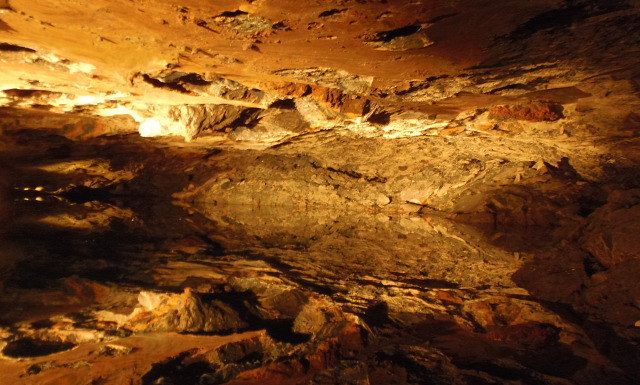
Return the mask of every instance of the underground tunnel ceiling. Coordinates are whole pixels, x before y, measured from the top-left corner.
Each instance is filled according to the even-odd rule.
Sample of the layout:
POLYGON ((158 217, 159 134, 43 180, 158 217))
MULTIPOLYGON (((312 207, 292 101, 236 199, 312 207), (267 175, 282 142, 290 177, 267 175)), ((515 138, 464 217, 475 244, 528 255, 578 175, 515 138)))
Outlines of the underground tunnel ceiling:
POLYGON ((640 376, 640 57, 640 0, 405 0, 278 1, 274 0, 0 0, 0 384, 23 384, 635 384, 640 376))

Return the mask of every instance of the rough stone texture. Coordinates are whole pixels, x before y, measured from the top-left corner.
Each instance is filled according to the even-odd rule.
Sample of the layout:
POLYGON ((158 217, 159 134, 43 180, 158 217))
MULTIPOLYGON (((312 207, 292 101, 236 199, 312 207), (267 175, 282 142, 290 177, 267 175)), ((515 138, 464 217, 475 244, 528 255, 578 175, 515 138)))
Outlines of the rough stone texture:
POLYGON ((583 241, 585 249, 589 251, 603 266, 608 267, 632 260, 640 259, 640 240, 635 236, 640 228, 639 216, 640 192, 636 190, 629 190, 624 192, 615 192, 610 195, 608 203, 599 208, 593 213, 583 241))
POLYGON ((639 202, 640 4, 635 0, 443 1, 218 1, 0 0, 0 383, 33 384, 494 384, 633 384, 640 375, 639 202))
POLYGON ((219 301, 212 301, 205 306, 200 298, 187 289, 182 296, 174 297, 146 292, 141 292, 138 300, 142 308, 134 310, 130 317, 129 325, 124 326, 132 330, 148 332, 155 331, 204 332, 220 332, 235 331, 246 328, 246 324, 242 321, 237 313, 227 305, 219 301))

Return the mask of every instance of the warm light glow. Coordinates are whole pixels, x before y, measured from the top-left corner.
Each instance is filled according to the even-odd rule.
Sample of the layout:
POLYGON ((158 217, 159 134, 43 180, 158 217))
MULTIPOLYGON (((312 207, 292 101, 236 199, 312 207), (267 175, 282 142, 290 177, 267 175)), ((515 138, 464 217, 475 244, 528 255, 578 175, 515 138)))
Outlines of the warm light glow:
POLYGON ((152 137, 159 136, 163 134, 163 129, 162 125, 152 118, 146 118, 141 124, 139 128, 139 132, 142 137, 152 137))
POLYGON ((122 105, 118 104, 116 107, 112 108, 102 109, 97 112, 100 116, 107 116, 126 115, 131 115, 136 122, 142 122, 143 118, 137 112, 130 109, 122 105))
POLYGON ((104 103, 105 99, 105 98, 101 96, 85 95, 80 95, 82 96, 78 96, 75 100, 74 103, 81 104, 95 104, 104 103))

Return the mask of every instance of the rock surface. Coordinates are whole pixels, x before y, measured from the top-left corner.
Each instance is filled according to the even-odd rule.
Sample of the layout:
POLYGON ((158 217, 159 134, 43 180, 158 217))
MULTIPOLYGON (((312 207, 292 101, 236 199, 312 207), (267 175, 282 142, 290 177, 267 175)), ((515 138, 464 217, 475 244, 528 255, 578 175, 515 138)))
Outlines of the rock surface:
POLYGON ((268 0, 236 1, 0 0, 0 384, 33 384, 634 384, 639 376, 640 274, 640 147, 640 2, 632 0, 458 1, 333 1, 308 3, 268 0))

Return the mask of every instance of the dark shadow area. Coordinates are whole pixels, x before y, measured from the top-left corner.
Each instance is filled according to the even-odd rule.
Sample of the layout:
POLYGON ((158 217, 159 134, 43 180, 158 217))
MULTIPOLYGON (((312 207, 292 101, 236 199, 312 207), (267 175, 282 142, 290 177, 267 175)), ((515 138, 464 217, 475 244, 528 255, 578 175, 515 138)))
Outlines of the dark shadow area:
POLYGON ((197 176, 184 174, 173 177, 162 177, 156 174, 161 168, 153 166, 129 180, 118 180, 116 175, 139 163, 153 159, 168 165, 181 157, 167 158, 162 150, 152 145, 127 143, 116 137, 78 143, 41 130, 16 130, 4 135, 16 145, 0 155, 3 175, 8 177, 4 215, 0 240, 5 262, 1 268, 2 322, 6 324, 20 321, 20 317, 28 318, 41 301, 43 309, 48 306, 40 291, 60 292, 71 304, 75 298, 83 304, 90 304, 96 294, 88 287, 74 294, 74 279, 87 280, 100 284, 153 289, 157 286, 151 272, 171 260, 172 255, 188 260, 195 257, 173 249, 187 238, 198 247, 198 258, 215 258, 224 254, 224 248, 206 234, 214 225, 196 213, 190 214, 180 207, 173 205, 166 191, 180 191, 197 176), (50 168, 61 162, 68 164, 89 164, 106 160, 110 166, 106 174, 95 174, 80 167, 70 172, 57 172, 50 168), (28 299, 21 310, 12 305, 11 295, 26 295, 28 299), (153 188, 156 177, 162 187, 153 188))
POLYGON ((164 88, 175 91, 185 94, 190 94, 191 92, 185 88, 182 84, 176 83, 166 83, 160 80, 153 78, 146 74, 143 74, 142 77, 143 81, 157 88, 164 88))
POLYGON ((225 11, 218 15, 213 17, 231 17, 231 18, 244 15, 246 15, 249 13, 240 10, 237 10, 233 11, 225 11))
POLYGON ((636 45, 640 36, 640 26, 637 14, 615 14, 619 11, 628 9, 632 6, 628 0, 617 0, 605 2, 594 0, 566 0, 558 8, 546 11, 528 20, 506 35, 497 37, 490 49, 489 59, 475 68, 488 68, 498 66, 513 65, 525 61, 530 64, 548 62, 559 60, 566 60, 584 63, 596 71, 607 71, 624 56, 629 54, 629 47, 636 45), (621 39, 634 40, 625 44, 617 44, 621 39), (581 49, 575 49, 577 43, 581 49), (548 45, 552 42, 552 50, 548 45))
POLYGON ((154 364, 151 370, 144 374, 141 380, 143 385, 152 385, 157 384, 160 379, 164 383, 168 381, 172 384, 179 385, 191 385, 201 383, 201 379, 203 375, 213 373, 217 370, 217 366, 204 362, 190 362, 186 359, 192 354, 189 351, 160 363, 154 364))
POLYGON ((296 109, 295 102, 293 99, 282 99, 274 102, 268 107, 271 108, 288 110, 292 110, 296 109))
POLYGON ((525 39, 540 31, 551 29, 555 29, 566 28, 575 22, 582 20, 590 16, 584 4, 580 5, 574 4, 569 4, 562 8, 548 11, 538 15, 521 25, 507 36, 506 39, 519 40, 525 39))
POLYGON ((390 113, 383 111, 377 111, 372 114, 372 115, 368 117, 367 121, 371 123, 381 125, 385 125, 389 124, 391 116, 391 113, 390 113))
POLYGON ((21 358, 45 356, 63 351, 69 350, 77 345, 67 342, 61 342, 38 340, 27 338, 22 338, 9 342, 2 351, 5 356, 13 358, 21 358))
POLYGON ((264 326, 268 334, 276 341, 294 344, 301 344, 310 341, 312 335, 304 333, 297 333, 293 331, 293 324, 294 320, 290 319, 280 319, 276 320, 269 320, 264 322, 264 326))
POLYGON ((348 9, 334 9, 336 8, 329 10, 321 12, 318 16, 319 17, 326 17, 338 14, 346 11, 348 9))
MULTIPOLYGON (((528 186, 518 192, 510 191, 518 199, 505 199, 507 188, 486 197, 486 207, 495 216, 493 225, 476 223, 472 225, 483 232, 494 245, 514 253, 527 253, 531 256, 512 277, 515 283, 528 291, 535 300, 566 321, 581 327, 600 353, 615 364, 616 380, 609 383, 631 384, 640 374, 636 363, 640 358, 640 351, 637 346, 639 335, 636 329, 623 315, 628 311, 638 315, 638 311, 630 302, 635 297, 636 289, 628 274, 634 274, 634 260, 620 262, 628 265, 628 273, 602 258, 625 248, 616 217, 625 223, 637 223, 640 219, 633 210, 638 203, 633 192, 637 185, 638 168, 606 165, 600 181, 586 181, 571 164, 569 158, 562 158, 557 165, 546 164, 550 179, 544 184, 528 186), (598 246, 593 246, 593 239, 599 240, 598 246), (529 220, 535 216, 544 221, 529 220), (609 321, 597 321, 593 319, 606 319, 609 321)), ((571 346, 560 344, 516 355, 517 362, 537 372, 560 378, 570 378, 583 369, 588 361, 573 354, 571 346)), ((462 366, 497 374, 504 378, 514 378, 527 375, 519 370, 495 367, 493 363, 478 362, 466 363, 454 361, 462 366)))
POLYGON ((419 25, 408 25, 403 27, 391 30, 377 32, 372 40, 378 42, 389 42, 394 39, 400 37, 409 36, 414 34, 420 30, 421 26, 419 25))
POLYGON ((371 327, 382 327, 393 323, 389 317, 389 310, 388 306, 386 302, 375 302, 367 307, 362 318, 371 327))
POLYGON ((615 330, 612 325, 602 322, 589 320, 585 320, 583 326, 594 342, 600 352, 625 371, 628 377, 627 379, 628 383, 632 383, 640 377, 640 369, 637 364, 640 360, 640 352, 638 348, 638 337, 632 338, 626 338, 620 335, 619 331, 615 330))

